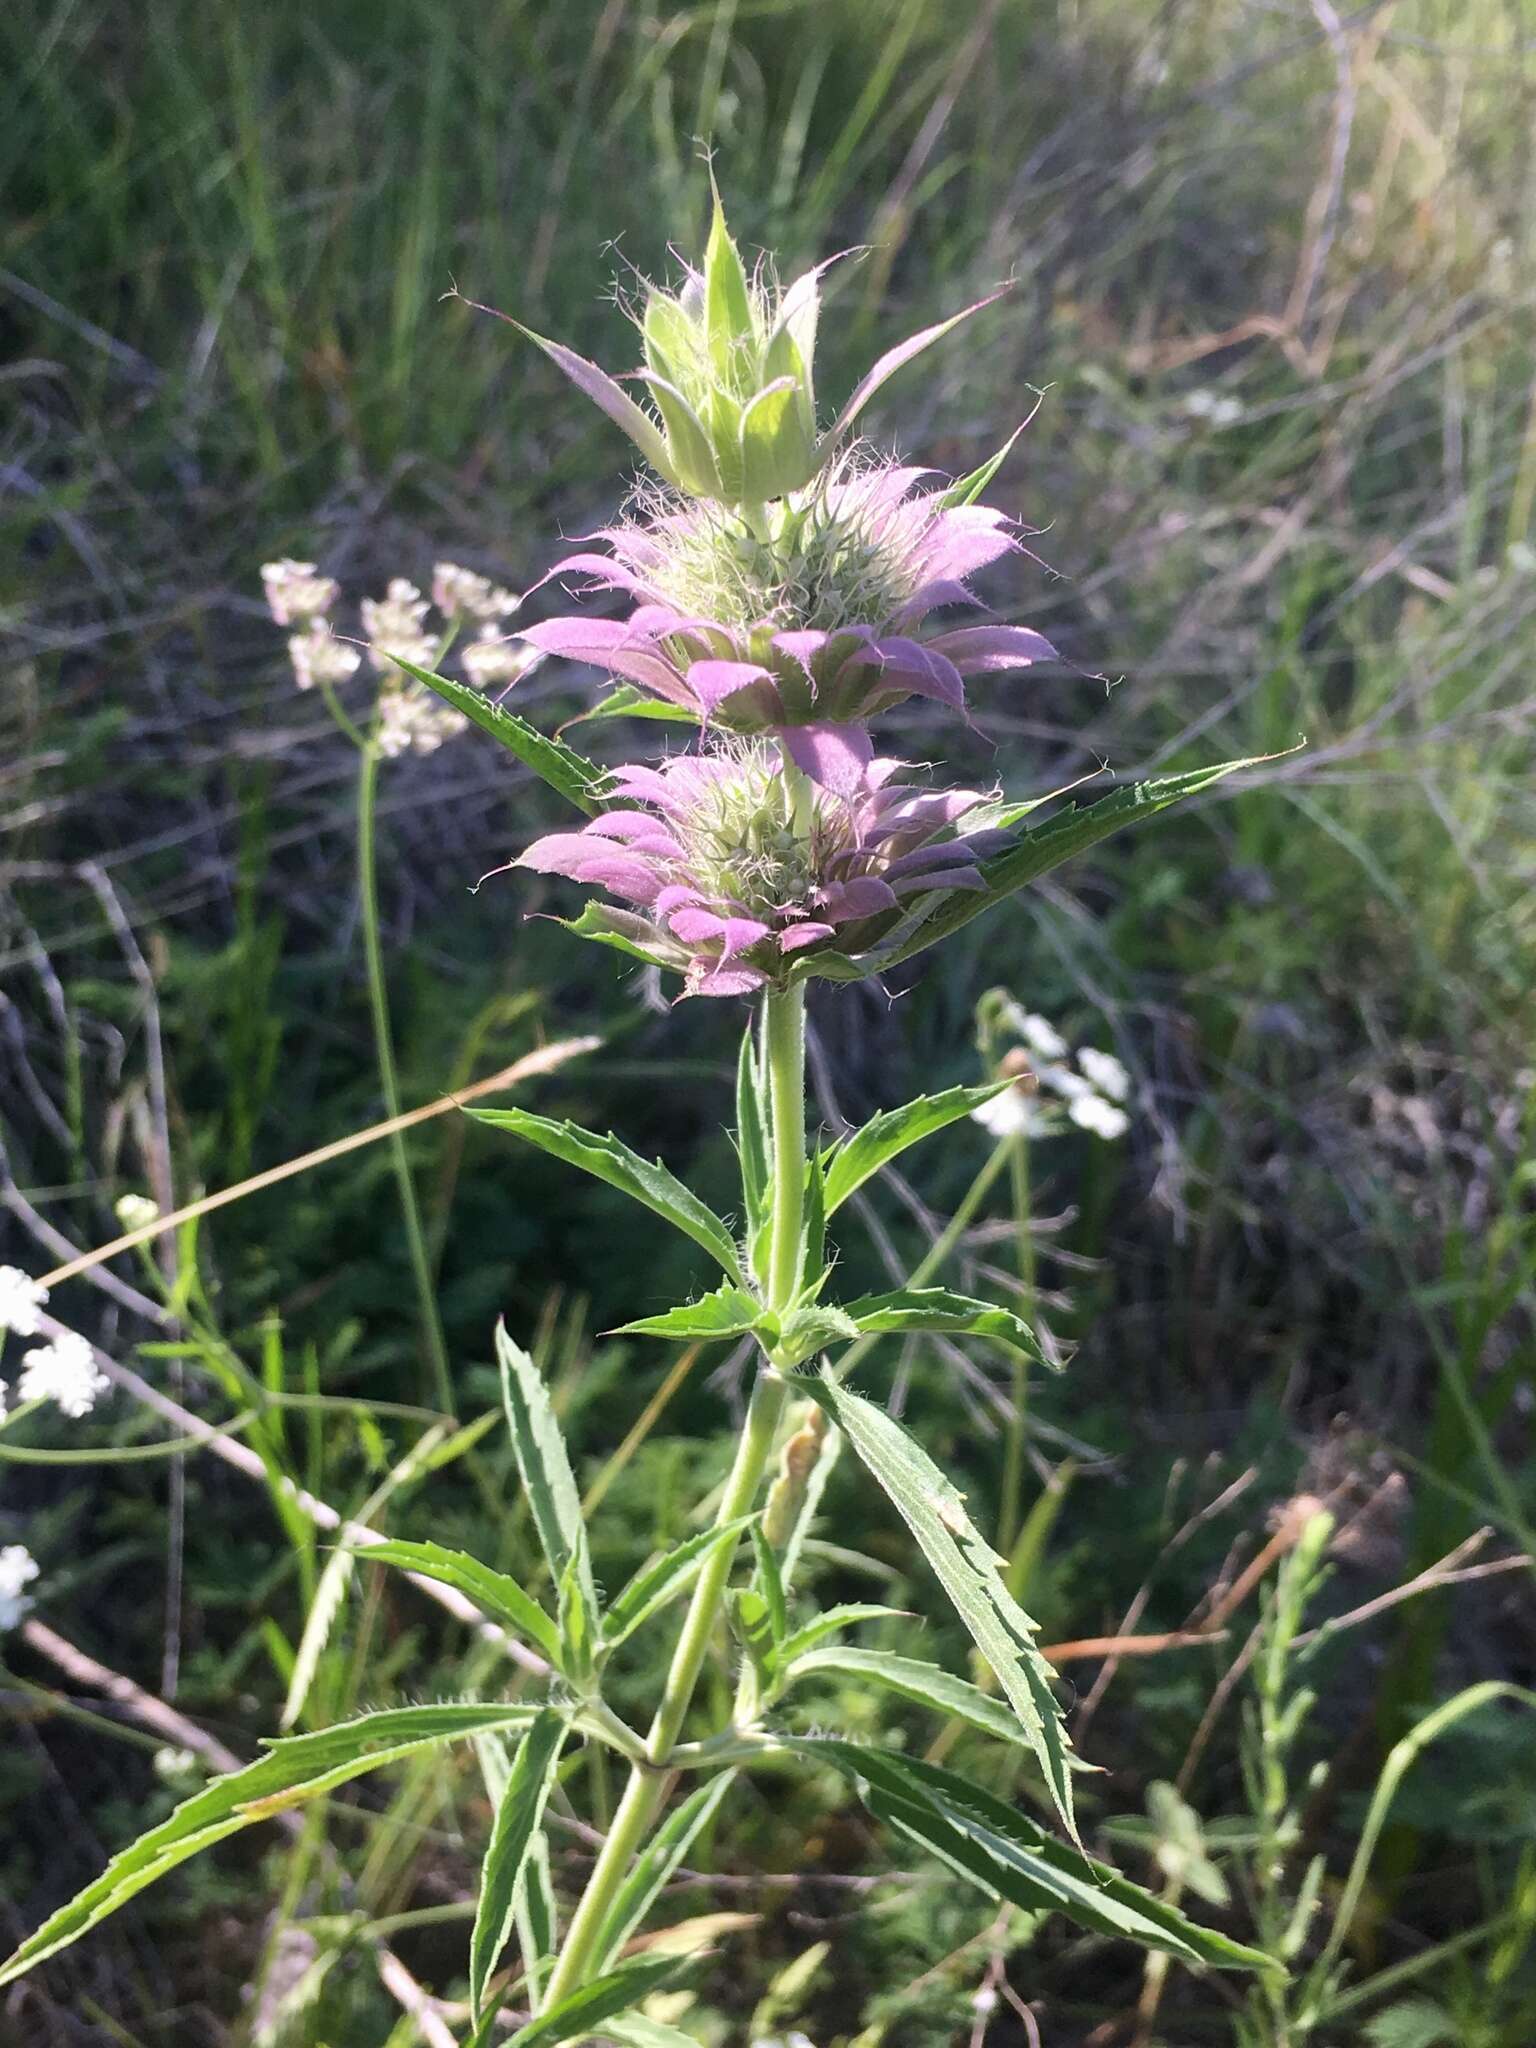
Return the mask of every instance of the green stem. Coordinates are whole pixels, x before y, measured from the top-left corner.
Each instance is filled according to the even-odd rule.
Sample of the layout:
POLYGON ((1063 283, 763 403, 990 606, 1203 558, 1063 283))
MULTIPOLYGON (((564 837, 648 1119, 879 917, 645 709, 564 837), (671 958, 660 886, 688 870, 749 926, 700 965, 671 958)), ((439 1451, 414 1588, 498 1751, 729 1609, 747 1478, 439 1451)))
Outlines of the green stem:
MULTIPOLYGON (((1027 1429, 1030 1360, 1023 1350, 1015 1350, 1012 1363, 1011 1405, 1005 1441, 998 1549, 1010 1557, 1019 1526, 1027 1429)), ((1035 1245, 1031 1225, 1032 1201, 1028 1135, 1022 1131, 1010 1139, 1010 1171, 1021 1293, 1020 1314, 1033 1327, 1035 1319, 1036 1277, 1035 1245)))
MULTIPOLYGON (((573 1916, 540 2005, 546 2011, 585 1983, 600 1946, 604 1927, 631 1860, 652 1826, 665 1793, 667 1764, 690 1708, 734 1564, 736 1545, 728 1544, 715 1552, 697 1580, 646 1743, 647 1761, 633 1766, 604 1844, 573 1916)), ((774 1152, 773 1229, 769 1263, 769 1294, 775 1307, 787 1305, 797 1287, 806 1162, 804 1084, 804 992, 800 987, 767 994, 764 1025, 774 1152)), ((770 1359, 760 1365, 742 1435, 716 1511, 717 1527, 751 1512, 771 1457, 788 1390, 770 1359)))
MULTIPOLYGON (((358 868, 364 942, 377 1064, 387 1112, 392 1120, 402 1113, 388 1006, 378 904, 375 831, 378 750, 370 740, 360 747, 357 824, 358 868)), ((398 1130, 391 1133, 390 1146, 414 1276, 422 1333, 430 1363, 437 1409, 451 1416, 455 1413, 448 1356, 437 1307, 434 1278, 404 1136, 398 1130)))

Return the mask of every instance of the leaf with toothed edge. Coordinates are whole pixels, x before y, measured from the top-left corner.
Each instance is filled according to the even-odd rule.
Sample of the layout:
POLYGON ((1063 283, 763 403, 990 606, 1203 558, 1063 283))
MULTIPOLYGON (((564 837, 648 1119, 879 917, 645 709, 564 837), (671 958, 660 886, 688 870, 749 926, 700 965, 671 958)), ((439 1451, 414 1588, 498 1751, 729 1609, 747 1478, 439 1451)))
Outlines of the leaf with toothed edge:
POLYGON ((1135 824, 1211 787, 1232 774, 1279 757, 1261 756, 1234 760, 1211 767, 1125 787, 1084 810, 1072 804, 1022 836, 1012 849, 981 865, 986 893, 951 892, 920 897, 898 921, 857 954, 822 952, 807 956, 795 975, 854 981, 879 973, 923 951, 1069 859, 1126 826, 1135 824))
POLYGON ((939 1288, 914 1288, 863 1297, 841 1305, 861 1333, 936 1333, 994 1337, 1026 1352, 1031 1358, 1053 1370, 1061 1370, 1061 1361, 1047 1357, 1031 1325, 1012 1311, 997 1305, 939 1288))
POLYGON ((388 660, 513 753, 541 779, 588 816, 596 816, 601 808, 601 791, 607 779, 606 771, 557 739, 551 739, 474 688, 426 670, 391 652, 388 660))
POLYGON ((1030 422, 1026 418, 991 457, 967 475, 956 480, 939 498, 939 507, 943 510, 957 509, 973 504, 990 484, 1030 422))
POLYGON ((1284 1968, 1275 1958, 1188 1919, 1179 1909, 1100 1863, 1048 1836, 1021 1812, 956 1774, 918 1759, 830 1738, 788 1737, 784 1746, 814 1761, 829 1763, 853 1783, 870 1812, 909 1842, 928 1851, 988 1895, 1030 1911, 1058 1911, 1082 1927, 1173 1956, 1187 1965, 1269 1972, 1284 1968))
POLYGON ((354 1555, 366 1562, 388 1565, 446 1584, 465 1594, 487 1613, 533 1643, 552 1661, 558 1654, 558 1632, 547 1614, 512 1578, 485 1565, 471 1555, 430 1542, 391 1540, 355 1547, 354 1555))
POLYGON ((527 1726, 536 1710, 528 1706, 494 1703, 452 1703, 381 1710, 326 1729, 273 1741, 266 1755, 234 1772, 214 1779, 178 1806, 167 1819, 114 1856, 100 1875, 45 1921, 0 1968, 1 1985, 68 1946, 183 1861, 250 1825, 323 1795, 354 1778, 414 1754, 433 1744, 527 1726))
POLYGON ((880 1112, 822 1155, 825 1183, 825 1206, 829 1216, 889 1161, 914 1144, 985 1104, 1012 1084, 1006 1081, 977 1086, 952 1088, 932 1096, 920 1097, 894 1110, 880 1112))
POLYGON ((602 2033, 602 2022, 629 2010, 678 1974, 685 1959, 673 1957, 634 1956, 565 1997, 506 2039, 506 2048, 554 2048, 555 2043, 602 2033))
POLYGON ((660 1336, 678 1341, 719 1339, 745 1334, 764 1326, 769 1314, 752 1296, 739 1287, 728 1283, 695 1301, 619 1326, 603 1334, 660 1336))
POLYGON ((728 1768, 693 1792, 673 1810, 637 1857, 608 1912, 593 1952, 597 1969, 610 1962, 644 1920, 650 1908, 680 1866, 694 1842, 714 1818, 737 1773, 728 1768))
POLYGON ((563 1438, 546 1383, 531 1357, 511 1339, 500 1321, 494 1335, 505 1412, 521 1480, 539 1540, 557 1588, 574 1561, 584 1577, 588 1606, 595 1612, 596 1603, 586 1551, 586 1535, 578 1491, 563 1438))
POLYGON ((744 1283, 735 1242, 723 1221, 658 1161, 646 1161, 611 1134, 597 1134, 568 1122, 558 1122, 517 1108, 501 1110, 471 1110, 466 1113, 492 1128, 506 1130, 612 1186, 653 1211, 712 1254, 732 1281, 744 1283))
POLYGON ((1075 1840, 1079 1839, 1073 1811, 1070 1750, 1054 1689, 1056 1674, 1038 1649, 1036 1624, 1012 1597, 1001 1575, 1001 1562, 967 1514, 963 1496, 910 1434, 886 1412, 824 1376, 796 1376, 792 1383, 828 1410, 858 1456, 898 1510, 951 1603, 1020 1719, 1025 1741, 1039 1765, 1057 1811, 1075 1840))
POLYGON ((612 1649, 692 1585, 700 1570, 723 1544, 734 1544, 757 1517, 747 1516, 700 1531, 654 1563, 645 1566, 616 1594, 603 1619, 604 1650, 612 1649))
POLYGON ((515 1930, 517 1898, 526 1864, 536 1839, 566 1731, 562 1716, 546 1708, 537 1715, 515 1753, 497 1812, 482 1872, 470 1953, 470 2000, 472 2016, 478 2024, 484 2006, 486 1986, 515 1930))

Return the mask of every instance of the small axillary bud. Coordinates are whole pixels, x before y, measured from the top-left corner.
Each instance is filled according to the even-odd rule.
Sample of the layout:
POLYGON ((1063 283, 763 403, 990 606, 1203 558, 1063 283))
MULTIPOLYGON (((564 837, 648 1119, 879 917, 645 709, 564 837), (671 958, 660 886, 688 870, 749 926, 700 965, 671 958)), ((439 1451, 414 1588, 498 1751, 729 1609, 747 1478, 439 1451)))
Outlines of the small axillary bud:
POLYGON ((999 1062, 997 1070, 999 1079, 1006 1079, 1013 1082, 1016 1092, 1030 1097, 1039 1093, 1039 1079, 1029 1058, 1022 1048, 1015 1047, 1009 1050, 999 1062))
POLYGON ((814 1402, 806 1402, 797 1429, 786 1442, 781 1453, 779 1472, 770 1490, 763 1521, 763 1536, 774 1550, 783 1550, 792 1536, 804 1502, 810 1477, 819 1461, 830 1424, 827 1413, 814 1402))

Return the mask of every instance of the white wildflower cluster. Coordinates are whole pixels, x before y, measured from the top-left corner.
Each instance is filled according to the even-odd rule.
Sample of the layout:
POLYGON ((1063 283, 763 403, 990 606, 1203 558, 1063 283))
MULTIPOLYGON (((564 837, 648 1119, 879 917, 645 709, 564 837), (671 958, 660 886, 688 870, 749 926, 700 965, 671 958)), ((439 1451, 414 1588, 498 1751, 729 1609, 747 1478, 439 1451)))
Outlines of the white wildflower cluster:
POLYGON ((995 1136, 1048 1136, 1063 1128, 1055 1107, 1061 1102, 1071 1123, 1106 1141, 1116 1139, 1127 1131, 1130 1119, 1125 1106, 1131 1094, 1131 1076, 1116 1056, 1088 1045, 1073 1052, 1065 1038, 1046 1018, 1010 1003, 1002 1019, 1030 1054, 1012 1086, 977 1108, 971 1115, 995 1136))
POLYGON ((78 1421, 91 1412, 99 1396, 111 1384, 96 1366, 92 1345, 83 1336, 63 1330, 54 1339, 25 1353, 15 1392, 21 1402, 52 1400, 67 1418, 78 1421))
POLYGON ((360 651, 335 637, 327 615, 340 594, 336 580, 318 574, 315 564, 284 559, 262 565, 261 574, 269 610, 276 624, 297 626, 287 644, 297 686, 306 691, 320 684, 336 685, 350 679, 361 663, 360 651))
POLYGON ((47 1291, 21 1269, 8 1265, 0 1267, 0 1335, 8 1331, 24 1337, 36 1335, 40 1326, 39 1313, 48 1296, 47 1291))
MULTIPOLYGON (((68 1418, 78 1420, 88 1414, 110 1382, 97 1368, 91 1343, 75 1333, 62 1329, 55 1337, 24 1352, 14 1393, 21 1404, 51 1399, 68 1418)), ((40 1312, 49 1292, 19 1268, 0 1265, 0 1337, 9 1332, 22 1337, 36 1336, 40 1328, 40 1312)), ((5 1383, 0 1381, 0 1417, 7 1411, 7 1392, 5 1383)))
POLYGON ((23 1590, 38 1576, 39 1566, 25 1547, 19 1543, 0 1547, 0 1634, 16 1627, 33 1604, 23 1590))
MULTIPOLYGON (((435 563, 430 599, 407 577, 392 577, 382 598, 364 598, 359 605, 360 628, 370 663, 379 676, 379 749, 386 757, 429 752, 467 728, 465 718, 416 682, 398 665, 402 660, 420 668, 436 669, 458 628, 473 629, 454 649, 468 683, 482 690, 511 686, 541 658, 537 649, 505 637, 501 624, 520 607, 520 597, 483 575, 451 562, 435 563)), ((314 564, 285 560, 265 564, 261 572, 269 609, 276 623, 298 627, 287 643, 296 684, 301 690, 343 684, 355 674, 363 661, 363 648, 337 637, 328 614, 340 595, 336 580, 318 575, 314 564)))
POLYGON ((126 1232, 144 1228, 158 1219, 161 1212, 157 1203, 150 1197, 134 1192, 128 1192, 119 1197, 115 1204, 115 1214, 126 1232))

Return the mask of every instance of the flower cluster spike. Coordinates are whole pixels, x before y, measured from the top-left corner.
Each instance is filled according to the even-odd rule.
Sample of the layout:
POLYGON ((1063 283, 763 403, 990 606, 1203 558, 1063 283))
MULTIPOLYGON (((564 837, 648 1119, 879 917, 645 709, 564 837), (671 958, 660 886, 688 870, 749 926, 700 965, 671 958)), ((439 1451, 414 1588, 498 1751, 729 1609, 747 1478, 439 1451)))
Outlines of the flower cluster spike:
POLYGON ((520 638, 539 651, 596 666, 718 729, 779 735, 806 774, 832 788, 852 788, 873 756, 866 722, 912 695, 965 713, 965 677, 1056 659, 1053 644, 1033 628, 995 623, 929 628, 930 615, 944 607, 977 606, 968 578, 1018 547, 1001 512, 923 485, 928 472, 891 463, 846 461, 803 493, 764 510, 762 536, 716 506, 696 502, 598 533, 610 552, 579 551, 551 570, 634 600, 628 617, 557 616, 524 629, 520 638))
POLYGON ((847 793, 813 789, 808 805, 799 805, 775 749, 751 740, 650 765, 636 764, 616 770, 612 793, 620 801, 577 832, 549 834, 529 847, 516 864, 603 888, 625 907, 591 905, 583 929, 684 975, 686 994, 743 995, 781 978, 790 962, 816 948, 847 943, 852 933, 897 911, 907 899, 936 892, 985 889, 979 864, 1012 842, 1008 833, 994 830, 955 836, 954 825, 982 800, 976 791, 928 791, 897 781, 902 763, 874 761, 847 793))

